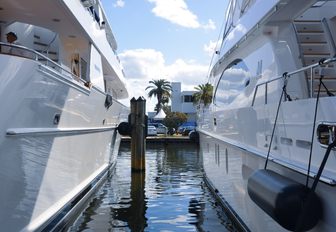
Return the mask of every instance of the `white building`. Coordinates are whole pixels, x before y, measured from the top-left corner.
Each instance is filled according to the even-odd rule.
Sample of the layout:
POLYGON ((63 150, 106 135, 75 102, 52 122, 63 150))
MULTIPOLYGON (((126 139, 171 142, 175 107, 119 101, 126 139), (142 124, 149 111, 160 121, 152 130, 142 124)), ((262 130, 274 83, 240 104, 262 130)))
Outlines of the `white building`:
POLYGON ((192 95, 197 91, 181 91, 181 83, 179 82, 172 82, 171 84, 172 88, 171 99, 171 111, 174 112, 178 112, 185 113, 188 117, 188 121, 196 121, 196 106, 193 105, 193 100, 192 95))

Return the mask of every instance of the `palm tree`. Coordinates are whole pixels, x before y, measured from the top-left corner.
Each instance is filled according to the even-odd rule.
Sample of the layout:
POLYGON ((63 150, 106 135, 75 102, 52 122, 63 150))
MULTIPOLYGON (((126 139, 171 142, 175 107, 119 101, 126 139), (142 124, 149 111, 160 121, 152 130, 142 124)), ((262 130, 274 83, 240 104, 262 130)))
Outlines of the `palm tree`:
POLYGON ((164 79, 161 79, 157 80, 152 80, 148 82, 153 85, 148 86, 145 90, 150 89, 151 89, 148 94, 148 98, 149 96, 151 99, 152 96, 156 97, 158 102, 155 107, 156 112, 159 112, 163 105, 169 102, 169 99, 171 95, 170 93, 172 89, 170 82, 164 79))
POLYGON ((197 90, 197 92, 193 94, 193 100, 194 104, 199 104, 203 103, 204 107, 205 107, 211 104, 212 101, 213 87, 211 84, 207 83, 205 84, 201 84, 196 87, 195 86, 195 90, 197 90))

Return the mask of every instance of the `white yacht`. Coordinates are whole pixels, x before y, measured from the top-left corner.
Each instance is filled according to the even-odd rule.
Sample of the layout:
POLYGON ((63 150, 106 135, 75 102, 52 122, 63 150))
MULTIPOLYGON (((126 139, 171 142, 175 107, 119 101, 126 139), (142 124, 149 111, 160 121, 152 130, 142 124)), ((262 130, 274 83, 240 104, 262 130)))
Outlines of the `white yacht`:
POLYGON ((199 111, 198 128, 206 180, 227 209, 237 225, 244 231, 334 231, 336 227, 336 154, 335 150, 336 122, 336 1, 296 0, 230 0, 228 4, 221 45, 215 54, 217 58, 209 75, 209 81, 214 87, 213 103, 208 107, 204 107, 199 111))
POLYGON ((0 66, 0 103, 1 107, 0 122, 0 231, 44 231, 59 230, 67 225, 86 200, 107 175, 109 170, 114 166, 119 147, 120 137, 116 129, 120 121, 127 117, 128 109, 118 101, 129 96, 124 83, 123 71, 116 53, 117 45, 109 23, 99 0, 0 0, 0 66))

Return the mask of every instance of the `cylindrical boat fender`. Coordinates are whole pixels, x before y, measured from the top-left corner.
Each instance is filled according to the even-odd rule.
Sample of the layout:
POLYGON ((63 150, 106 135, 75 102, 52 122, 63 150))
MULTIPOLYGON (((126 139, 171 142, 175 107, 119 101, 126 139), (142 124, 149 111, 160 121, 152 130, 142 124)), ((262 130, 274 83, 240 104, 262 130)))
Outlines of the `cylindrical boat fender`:
POLYGON ((190 140, 194 142, 198 142, 199 140, 199 135, 197 131, 193 130, 194 131, 190 131, 188 135, 190 140))
POLYGON ((130 136, 131 134, 131 125, 127 122, 122 122, 118 125, 117 129, 119 133, 120 134, 124 136, 130 136))
POLYGON ((318 222, 321 218, 323 213, 322 203, 316 193, 312 191, 304 185, 270 170, 261 169, 256 171, 249 177, 247 187, 250 198, 264 211, 278 223, 287 230, 294 231, 294 230, 305 231, 312 229, 318 222))

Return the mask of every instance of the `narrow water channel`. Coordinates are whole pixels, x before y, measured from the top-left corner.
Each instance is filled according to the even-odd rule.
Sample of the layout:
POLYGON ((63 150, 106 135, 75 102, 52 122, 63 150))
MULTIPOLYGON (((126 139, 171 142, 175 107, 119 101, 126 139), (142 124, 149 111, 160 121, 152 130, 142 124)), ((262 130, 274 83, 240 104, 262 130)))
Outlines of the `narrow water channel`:
POLYGON ((201 168, 201 160, 197 147, 193 144, 187 144, 155 145, 147 144, 146 157, 146 173, 131 174, 130 151, 129 144, 121 144, 117 164, 115 169, 101 189, 95 195, 92 200, 76 222, 70 229, 70 231, 189 231, 235 231, 224 212, 217 204, 203 181, 203 174, 201 168))

